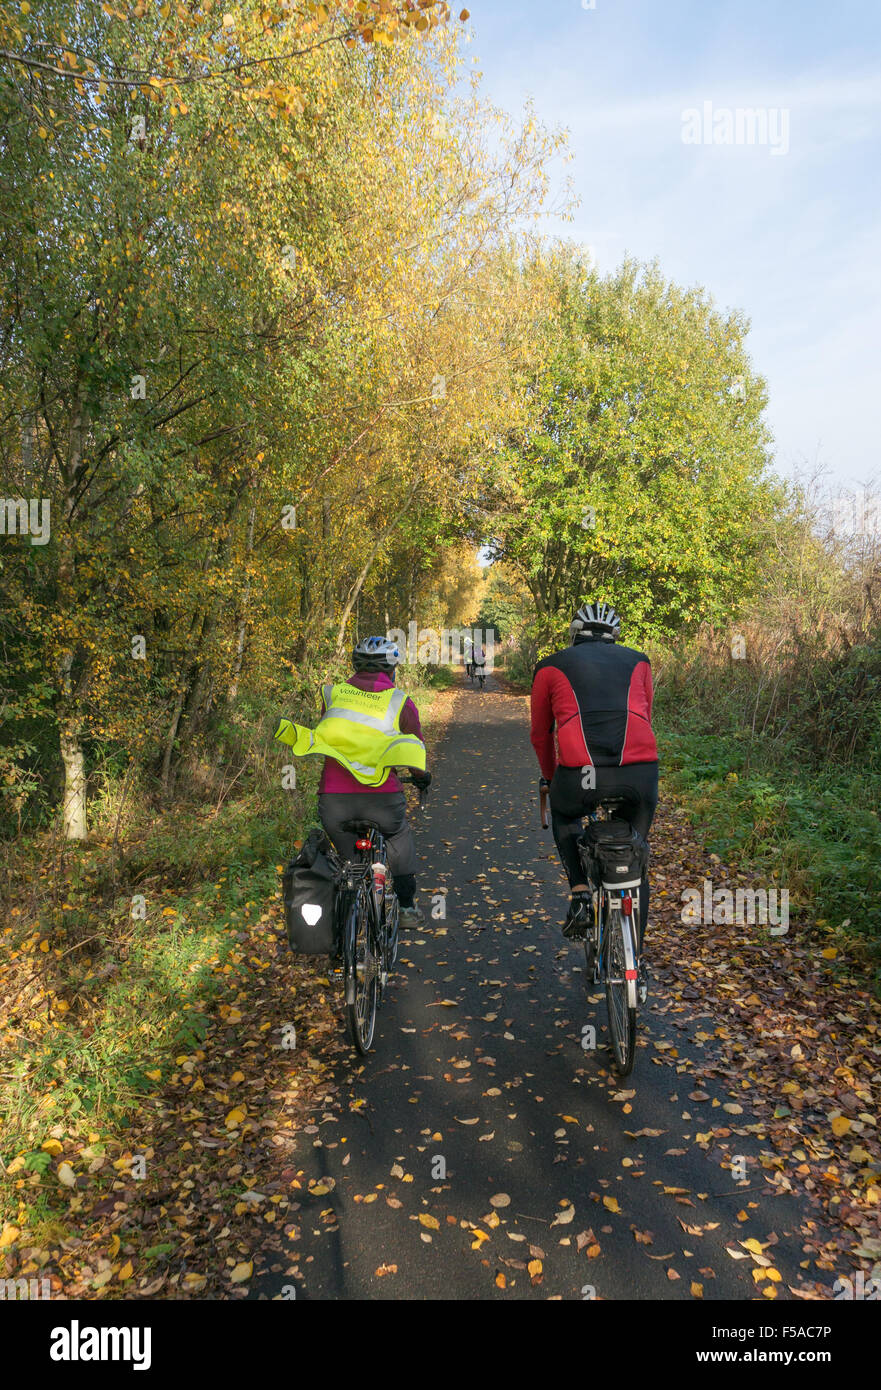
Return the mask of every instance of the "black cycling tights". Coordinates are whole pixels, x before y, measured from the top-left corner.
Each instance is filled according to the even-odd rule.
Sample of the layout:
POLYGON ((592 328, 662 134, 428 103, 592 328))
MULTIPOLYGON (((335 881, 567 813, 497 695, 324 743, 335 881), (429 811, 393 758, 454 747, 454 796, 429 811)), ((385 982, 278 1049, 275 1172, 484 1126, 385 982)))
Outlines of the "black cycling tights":
MULTIPOLYGON (((577 842, 582 832, 582 819, 609 796, 626 798, 621 807, 615 809, 614 814, 628 820, 641 835, 647 839, 657 805, 658 795, 658 764, 654 762, 618 766, 590 768, 591 780, 581 768, 557 768, 550 785, 551 824, 554 837, 570 886, 584 880, 584 872, 578 851, 577 842), (594 788, 584 788, 583 781, 594 780, 594 788)), ((648 920, 649 888, 647 877, 639 889, 640 924, 642 933, 648 920)))

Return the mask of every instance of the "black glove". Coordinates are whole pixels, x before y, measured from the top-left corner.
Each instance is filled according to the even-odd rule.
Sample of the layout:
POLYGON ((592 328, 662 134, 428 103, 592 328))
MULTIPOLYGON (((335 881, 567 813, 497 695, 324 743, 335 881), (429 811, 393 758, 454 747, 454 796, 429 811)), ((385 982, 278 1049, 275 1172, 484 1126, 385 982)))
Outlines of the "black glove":
POLYGON ((413 769, 411 772, 412 781, 420 791, 426 791, 431 784, 432 778, 430 773, 426 771, 424 772, 413 769))
POLYGON ((549 789, 550 785, 550 781, 544 777, 540 777, 539 786, 540 790, 549 789))

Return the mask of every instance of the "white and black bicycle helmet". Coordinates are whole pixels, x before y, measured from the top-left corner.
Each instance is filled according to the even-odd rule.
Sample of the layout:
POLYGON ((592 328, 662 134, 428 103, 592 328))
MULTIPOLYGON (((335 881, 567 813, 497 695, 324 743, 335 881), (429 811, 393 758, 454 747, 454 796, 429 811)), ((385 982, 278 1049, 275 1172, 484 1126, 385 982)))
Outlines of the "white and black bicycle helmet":
POLYGON ((579 640, 594 637, 613 642, 620 639, 621 620, 611 605, 602 601, 583 605, 578 609, 570 625, 570 641, 574 644, 579 640))
POLYGON ((397 644, 382 636, 370 636, 359 641, 354 648, 352 654, 353 667, 356 672, 392 672, 401 658, 397 644))

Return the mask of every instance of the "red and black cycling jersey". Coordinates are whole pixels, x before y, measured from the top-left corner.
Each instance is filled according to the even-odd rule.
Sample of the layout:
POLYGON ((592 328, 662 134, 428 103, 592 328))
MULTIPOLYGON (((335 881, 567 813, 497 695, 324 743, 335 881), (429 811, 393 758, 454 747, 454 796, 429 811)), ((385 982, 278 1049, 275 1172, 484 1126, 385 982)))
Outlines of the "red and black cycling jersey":
POLYGON ((531 739, 544 777, 551 779, 558 763, 566 767, 615 766, 658 761, 657 747, 651 724, 653 692, 650 662, 643 653, 607 641, 582 641, 542 660, 535 669, 531 699, 531 739))

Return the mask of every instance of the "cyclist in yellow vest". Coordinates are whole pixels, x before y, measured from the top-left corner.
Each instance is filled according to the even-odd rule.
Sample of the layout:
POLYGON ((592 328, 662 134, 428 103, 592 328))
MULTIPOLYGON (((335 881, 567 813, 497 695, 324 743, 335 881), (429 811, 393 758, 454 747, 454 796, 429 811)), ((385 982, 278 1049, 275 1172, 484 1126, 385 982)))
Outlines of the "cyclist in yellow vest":
POLYGON ((319 816, 330 839, 343 858, 354 858, 355 834, 342 828, 348 821, 367 820, 377 825, 385 838, 403 925, 417 925, 425 919, 415 902, 415 847, 406 816, 406 796, 393 768, 408 765, 418 788, 426 789, 432 778, 426 770, 426 752, 416 705, 393 685, 400 655, 396 644, 378 635, 359 641, 352 654, 354 671, 347 681, 322 687, 323 715, 314 731, 282 718, 275 738, 291 746, 295 755, 324 754, 325 760, 318 793, 319 816))

